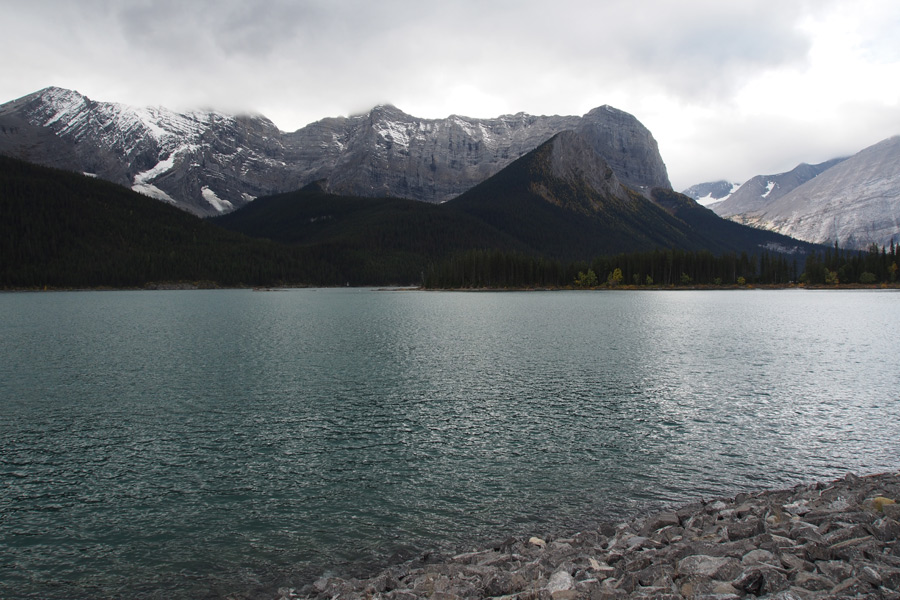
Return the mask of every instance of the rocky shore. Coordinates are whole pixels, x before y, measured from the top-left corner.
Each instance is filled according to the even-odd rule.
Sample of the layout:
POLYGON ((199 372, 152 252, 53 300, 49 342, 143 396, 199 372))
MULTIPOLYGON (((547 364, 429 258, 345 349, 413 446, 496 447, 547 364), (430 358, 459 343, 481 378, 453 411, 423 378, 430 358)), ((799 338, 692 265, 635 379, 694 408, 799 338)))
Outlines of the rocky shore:
POLYGON ((739 494, 732 498, 698 502, 680 508, 601 527, 561 539, 511 538, 477 551, 450 556, 425 555, 416 560, 391 567, 366 580, 323 577, 303 589, 280 589, 280 599, 329 599, 378 598, 386 600, 496 598, 512 600, 665 599, 728 600, 763 598, 782 600, 816 600, 853 598, 900 599, 900 503, 900 474, 890 473, 861 477, 850 474, 837 481, 796 486, 792 489, 739 494))

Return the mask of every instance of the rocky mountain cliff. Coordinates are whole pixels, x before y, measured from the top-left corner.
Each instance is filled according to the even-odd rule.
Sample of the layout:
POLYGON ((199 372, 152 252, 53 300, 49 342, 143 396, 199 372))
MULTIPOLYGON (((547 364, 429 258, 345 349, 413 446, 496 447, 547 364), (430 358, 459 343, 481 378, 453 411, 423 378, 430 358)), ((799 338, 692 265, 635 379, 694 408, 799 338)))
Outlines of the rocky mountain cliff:
POLYGON ((857 154, 830 167, 780 196, 765 198, 763 202, 738 206, 731 203, 734 196, 726 202, 711 207, 716 213, 747 224, 777 232, 814 243, 830 244, 837 241, 842 247, 864 249, 873 243, 887 246, 893 241, 900 241, 900 136, 895 136, 865 149, 857 154))
POLYGON ((203 216, 225 213, 251 202, 257 196, 293 190, 317 180, 329 192, 367 196, 394 196, 441 203, 471 188, 561 131, 575 130, 605 159, 622 183, 647 195, 652 187, 670 187, 666 169, 651 133, 629 114, 605 105, 582 116, 533 116, 522 113, 490 119, 474 119, 455 115, 439 120, 419 119, 390 106, 379 106, 362 115, 323 119, 291 133, 281 132, 270 120, 258 115, 233 116, 211 111, 179 113, 162 108, 136 108, 120 104, 94 101, 72 90, 48 88, 0 106, 0 153, 46 165, 98 175, 203 216))

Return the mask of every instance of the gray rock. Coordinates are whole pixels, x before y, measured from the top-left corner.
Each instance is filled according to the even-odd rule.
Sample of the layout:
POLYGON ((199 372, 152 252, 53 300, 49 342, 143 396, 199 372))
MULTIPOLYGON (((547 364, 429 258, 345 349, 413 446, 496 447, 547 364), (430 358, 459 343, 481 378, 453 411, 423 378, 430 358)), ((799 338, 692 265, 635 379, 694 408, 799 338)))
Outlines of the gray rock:
POLYGON ((822 575, 818 575, 810 572, 800 571, 793 580, 793 585, 809 591, 821 591, 830 590, 835 586, 835 582, 828 578, 822 575))
POLYGON ((757 549, 749 552, 741 558, 741 563, 746 566, 758 564, 769 564, 774 566, 780 564, 778 557, 774 554, 766 550, 757 549))
POLYGON ((489 573, 482 579, 482 588, 486 596, 505 596, 517 591, 513 589, 511 573, 502 571, 489 573))
POLYGON ((884 582, 880 573, 873 567, 866 565, 858 569, 857 575, 860 579, 876 587, 880 587, 884 582))
POLYGON ((792 571, 808 571, 812 572, 816 569, 816 565, 813 563, 805 560, 796 555, 787 552, 783 552, 779 556, 782 566, 792 571))
MULTIPOLYGON (((488 597, 552 600, 663 598, 748 598, 760 596, 785 600, 823 600, 863 597, 900 600, 900 556, 894 556, 899 544, 879 528, 893 521, 872 508, 860 511, 861 501, 873 495, 900 497, 900 477, 888 474, 876 477, 850 478, 826 486, 804 485, 788 490, 758 493, 742 498, 739 507, 725 500, 675 512, 685 524, 684 537, 660 535, 673 524, 653 532, 653 539, 636 535, 636 529, 645 530, 652 518, 603 527, 615 535, 611 540, 596 532, 553 541, 544 547, 515 543, 516 553, 489 550, 468 552, 426 566, 420 561, 396 566, 366 581, 323 578, 303 588, 300 595, 328 600, 336 595, 349 599, 366 597, 405 600, 426 596, 441 599, 488 597), (773 507, 795 504, 811 508, 799 521, 795 517, 764 525, 766 532, 735 541, 692 540, 690 522, 711 526, 707 519, 717 521, 722 528, 775 513, 773 507), (845 511, 834 509, 836 498, 850 498, 845 511), (773 532, 796 536, 803 545, 773 532), (820 537, 819 541, 808 540, 813 529, 820 537), (812 528, 812 519, 818 519, 818 528, 812 528), (715 503, 712 514, 705 511, 715 503)), ((299 597, 295 591, 290 591, 289 598, 299 597)))
POLYGON ((769 600, 803 600, 807 597, 805 595, 801 595, 797 592, 793 590, 785 590, 771 596, 769 600))
POLYGON ((555 592, 574 589, 576 584, 574 579, 566 570, 558 570, 552 574, 547 585, 547 590, 552 593, 555 592))
POLYGON ((775 593, 784 590, 789 587, 789 583, 785 573, 780 569, 767 565, 754 565, 746 570, 731 583, 737 588, 747 593, 758 596, 775 593))
POLYGON ((882 587, 892 590, 900 592, 900 569, 893 567, 886 567, 882 566, 878 568, 879 574, 882 579, 882 587))
POLYGON ((737 540, 744 539, 758 535, 765 531, 765 524, 762 519, 754 518, 729 524, 726 528, 729 540, 737 540))
POLYGON ((704 576, 690 576, 681 578, 677 582, 677 589, 684 597, 688 598, 711 597, 719 595, 727 595, 738 594, 739 590, 735 589, 729 582, 716 581, 704 576))
POLYGON ((685 558, 679 561, 677 567, 678 573, 682 575, 698 575, 720 580, 729 580, 735 577, 741 570, 741 564, 737 559, 729 557, 716 557, 705 555, 693 555, 685 558))
POLYGON ((830 593, 832 597, 843 598, 858 596, 866 597, 870 595, 872 591, 872 586, 868 583, 854 577, 840 583, 832 589, 830 593))
POLYGON ((671 583, 675 576, 675 570, 670 564, 653 564, 639 571, 635 574, 641 586, 647 587, 654 586, 658 587, 666 583, 671 583))
POLYGON ((830 561, 834 555, 831 546, 822 542, 810 542, 804 546, 804 550, 805 558, 811 562, 820 561, 830 561))
POLYGON ((675 527, 680 526, 680 520, 677 514, 673 512, 664 512, 653 516, 647 521, 641 531, 642 536, 647 536, 666 527, 673 526, 675 527))
POLYGON ((900 538, 900 522, 897 521, 891 518, 884 518, 873 526, 873 533, 881 542, 888 542, 895 541, 900 538))
POLYGON ((853 576, 853 567, 845 562, 839 561, 824 561, 816 563, 816 568, 823 574, 827 576, 834 581, 838 582, 846 580, 853 576))

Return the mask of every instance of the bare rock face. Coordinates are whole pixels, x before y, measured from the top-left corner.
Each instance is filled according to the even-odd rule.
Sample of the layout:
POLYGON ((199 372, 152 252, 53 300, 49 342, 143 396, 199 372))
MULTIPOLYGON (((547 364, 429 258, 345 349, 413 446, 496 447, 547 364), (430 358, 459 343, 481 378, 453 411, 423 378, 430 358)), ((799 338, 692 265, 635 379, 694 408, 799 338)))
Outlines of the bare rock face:
POLYGON ((774 175, 757 175, 749 180, 732 192, 718 203, 710 205, 711 209, 722 217, 729 218, 764 209, 798 187, 811 180, 844 160, 840 158, 813 165, 803 163, 788 172, 774 175))
POLYGON ((888 246, 891 242, 900 240, 900 136, 895 136, 867 148, 850 158, 834 166, 763 207, 738 216, 743 222, 811 242, 829 244, 836 242, 844 248, 866 249, 870 244, 888 246))
POLYGON ((489 119, 474 119, 455 115, 439 120, 418 119, 390 105, 377 107, 365 115, 320 121, 285 136, 290 165, 300 171, 302 182, 327 179, 326 189, 331 192, 351 195, 404 197, 436 203, 451 199, 491 176, 558 133, 569 130, 578 132, 599 155, 607 161, 623 183, 638 190, 656 187, 671 187, 656 143, 649 131, 631 115, 606 106, 593 110, 583 117, 534 116, 521 113, 489 119))
POLYGON ((754 177, 723 201, 709 206, 718 215, 748 225, 773 231, 809 242, 830 245, 836 242, 843 248, 866 249, 872 244, 887 246, 900 240, 900 136, 894 136, 867 148, 847 159, 837 159, 816 165, 802 164, 790 172, 774 175, 754 177))
POLYGON ((624 189, 611 166, 598 155, 584 139, 581 135, 570 132, 563 132, 555 137, 551 153, 550 162, 553 175, 559 179, 580 181, 584 182, 600 195, 621 198, 628 197, 624 189))
POLYGON ((665 166, 659 153, 658 146, 651 133, 631 115, 611 107, 604 105, 587 113, 575 129, 610 166, 624 184, 649 197, 649 190, 655 187, 671 189, 665 166))
POLYGON ((652 187, 670 188, 665 167, 652 134, 631 115, 604 105, 583 116, 533 116, 522 113, 489 119, 475 119, 454 115, 445 119, 431 120, 413 117, 392 106, 380 106, 363 115, 323 119, 291 133, 282 132, 263 116, 235 116, 209 111, 179 113, 162 108, 140 108, 94 101, 74 91, 49 88, 0 106, 0 152, 37 163, 97 175, 203 216, 229 212, 262 195, 294 190, 314 181, 324 181, 325 190, 343 194, 405 197, 430 202, 442 202, 459 195, 562 131, 575 130, 605 159, 623 184, 646 193, 652 187))

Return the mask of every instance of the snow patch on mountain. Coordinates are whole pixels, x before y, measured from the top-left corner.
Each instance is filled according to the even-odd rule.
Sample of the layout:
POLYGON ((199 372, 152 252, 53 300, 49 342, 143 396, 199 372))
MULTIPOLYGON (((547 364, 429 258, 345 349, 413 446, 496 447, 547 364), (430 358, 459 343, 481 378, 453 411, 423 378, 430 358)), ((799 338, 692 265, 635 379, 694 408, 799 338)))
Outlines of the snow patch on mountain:
POLYGON ((48 127, 60 121, 66 122, 70 120, 72 115, 76 115, 84 109, 86 104, 83 98, 75 98, 70 95, 61 95, 53 94, 53 100, 55 101, 56 111, 51 117, 44 122, 44 127, 48 127))
POLYGON ((380 121, 373 124, 373 127, 377 135, 390 142, 398 145, 404 148, 409 148, 410 140, 406 127, 402 124, 389 121, 380 121))
POLYGON ((163 174, 171 170, 175 165, 175 160, 180 153, 195 151, 199 147, 195 145, 184 145, 171 152, 168 157, 160 161, 152 168, 146 171, 139 173, 134 176, 133 185, 142 185, 148 183, 163 174))
POLYGON ((212 189, 207 186, 202 186, 201 191, 202 197, 219 212, 221 213, 233 210, 234 208, 231 202, 220 199, 212 189))
POLYGON ((175 205, 179 205, 176 201, 164 191, 153 185, 144 183, 145 184, 139 184, 132 186, 132 190, 155 199, 163 201, 175 205))
POLYGON ((700 204, 704 206, 710 206, 716 203, 725 201, 740 188, 742 184, 721 180, 719 181, 709 182, 695 185, 683 191, 682 193, 692 198, 700 204))

